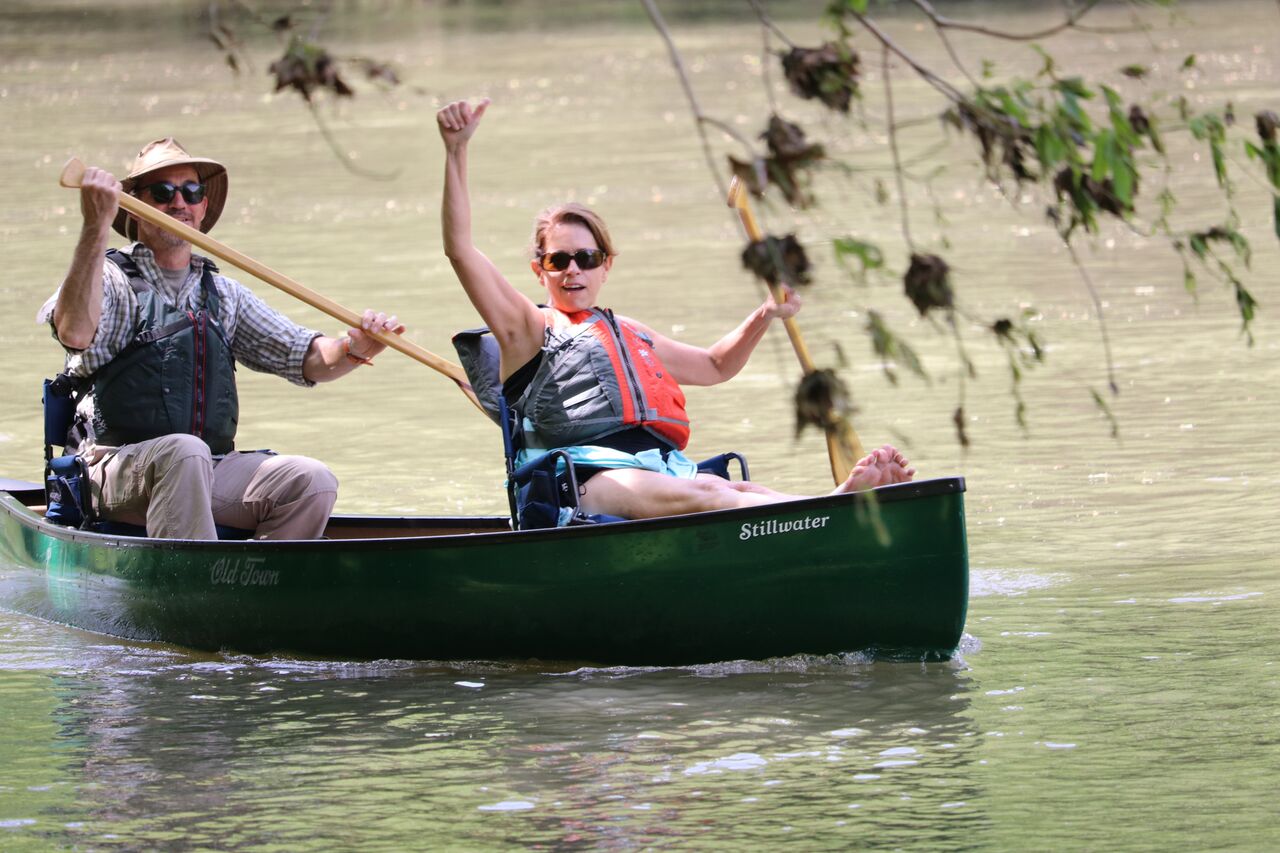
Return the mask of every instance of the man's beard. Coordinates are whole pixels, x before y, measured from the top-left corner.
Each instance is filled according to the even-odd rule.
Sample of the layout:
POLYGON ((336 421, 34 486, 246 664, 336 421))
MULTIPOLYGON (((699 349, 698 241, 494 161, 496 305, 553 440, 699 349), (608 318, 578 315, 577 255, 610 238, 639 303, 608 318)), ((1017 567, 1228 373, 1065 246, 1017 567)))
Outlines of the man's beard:
POLYGON ((147 240, 143 241, 149 243, 160 249, 170 250, 179 248, 188 244, 185 239, 166 230, 156 227, 149 227, 145 236, 147 240))

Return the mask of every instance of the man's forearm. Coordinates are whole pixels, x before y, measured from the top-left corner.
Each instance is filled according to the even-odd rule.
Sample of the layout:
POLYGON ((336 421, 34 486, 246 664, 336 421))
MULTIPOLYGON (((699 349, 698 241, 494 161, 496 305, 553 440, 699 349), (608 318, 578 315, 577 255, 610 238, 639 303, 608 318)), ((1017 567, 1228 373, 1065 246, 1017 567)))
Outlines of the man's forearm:
POLYGON ((68 349, 83 349, 89 346, 95 335, 101 319, 103 294, 103 263, 109 236, 109 227, 94 227, 87 224, 82 230, 73 255, 72 263, 60 290, 53 317, 58 338, 68 349))

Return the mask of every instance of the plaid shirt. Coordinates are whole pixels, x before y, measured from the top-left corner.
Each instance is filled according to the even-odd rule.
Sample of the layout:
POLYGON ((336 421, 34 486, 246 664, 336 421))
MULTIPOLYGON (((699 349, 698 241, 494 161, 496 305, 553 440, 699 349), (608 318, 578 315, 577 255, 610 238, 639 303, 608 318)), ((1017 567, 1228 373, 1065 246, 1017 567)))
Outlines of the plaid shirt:
MULTIPOLYGON (((241 284, 217 273, 212 261, 194 254, 185 280, 176 293, 159 269, 152 252, 140 242, 122 250, 131 255, 143 278, 167 303, 194 311, 202 306, 201 278, 207 264, 214 273, 212 277, 219 300, 219 320, 230 342, 235 359, 251 369, 278 375, 298 385, 314 385, 303 377, 303 361, 312 340, 322 333, 297 325, 269 307, 241 284)), ((83 350, 67 350, 66 370, 75 377, 87 377, 115 357, 131 340, 140 318, 137 298, 123 271, 114 263, 104 261, 102 317, 92 342, 83 350)), ((52 324, 54 308, 58 295, 56 291, 41 309, 37 319, 52 324)))

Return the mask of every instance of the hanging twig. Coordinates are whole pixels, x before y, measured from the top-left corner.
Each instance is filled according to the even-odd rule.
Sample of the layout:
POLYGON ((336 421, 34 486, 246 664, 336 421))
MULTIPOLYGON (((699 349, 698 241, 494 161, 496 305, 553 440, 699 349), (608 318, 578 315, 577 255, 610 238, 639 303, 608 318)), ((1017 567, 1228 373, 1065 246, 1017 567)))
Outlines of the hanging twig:
POLYGON ((980 89, 980 84, 972 75, 962 61, 951 40, 942 26, 935 26, 935 31, 956 68, 960 71, 975 89, 980 89))
POLYGON ((944 17, 937 12, 928 0, 910 0, 928 16, 935 26, 941 29, 952 29, 976 33, 995 38, 1016 41, 1030 41, 1039 40, 1056 34, 1064 30, 1076 27, 1080 20, 1099 4, 1100 0, 1089 0, 1076 10, 1070 13, 1064 21, 1054 26, 1036 32, 1019 34, 1002 31, 975 24, 971 24, 944 17))
POLYGON ((775 25, 765 10, 763 3, 758 0, 749 0, 752 6, 762 24, 766 29, 772 31, 788 48, 795 48, 796 44, 790 40, 784 32, 775 25))
MULTIPOLYGON (((762 39, 761 57, 762 81, 771 114, 777 115, 779 111, 770 76, 771 58, 770 33, 772 26, 757 0, 752 0, 752 4, 755 8, 762 23, 761 33, 762 39)), ((780 36, 786 42, 785 36, 780 36)))
POLYGON ((927 68, 898 45, 891 37, 863 15, 856 13, 852 13, 862 26, 886 48, 901 58, 923 79, 931 85, 947 98, 956 103, 961 103, 966 100, 964 95, 951 84, 927 68))
POLYGON ((905 241, 910 252, 915 254, 915 247, 911 236, 909 222, 909 212, 901 162, 894 125, 894 107, 889 63, 890 51, 886 45, 882 50, 882 73, 885 90, 888 137, 894 165, 894 175, 898 190, 902 227, 905 241))
POLYGON ((706 125, 714 126, 736 139, 746 148, 753 162, 760 159, 753 145, 728 125, 705 115, 701 109, 679 52, 654 0, 642 0, 645 10, 667 46, 671 60, 694 115, 698 133, 700 137, 705 159, 722 197, 728 196, 728 189, 717 165, 710 141, 705 130, 706 125))
POLYGON ((1086 286, 1094 305, 1098 320, 1101 340, 1103 345, 1109 387, 1113 395, 1118 395, 1119 391, 1115 376, 1115 368, 1104 310, 1101 300, 1096 288, 1072 243, 1064 237, 1063 241, 1086 286))
POLYGON ((339 161, 346 169, 354 174, 371 179, 388 181, 394 180, 400 176, 402 169, 398 168, 390 172, 379 172, 367 169, 357 165, 352 154, 344 150, 323 119, 315 102, 307 99, 305 102, 323 137, 339 161))

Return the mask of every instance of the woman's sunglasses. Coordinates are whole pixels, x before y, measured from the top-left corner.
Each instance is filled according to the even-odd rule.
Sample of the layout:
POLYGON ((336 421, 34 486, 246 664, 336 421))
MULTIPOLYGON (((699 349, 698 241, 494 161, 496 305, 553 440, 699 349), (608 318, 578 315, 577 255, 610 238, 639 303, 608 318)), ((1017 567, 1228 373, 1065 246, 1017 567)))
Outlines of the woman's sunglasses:
POLYGON ((204 184, 193 181, 188 181, 180 185, 176 185, 166 181, 154 183, 138 189, 148 191, 156 204, 168 204, 179 190, 187 204, 192 205, 198 204, 204 199, 206 188, 204 184))
POLYGON ((563 272, 567 270, 571 262, 575 262, 580 270, 587 271, 600 267, 604 262, 607 256, 601 249, 580 249, 573 253, 562 251, 547 253, 540 253, 538 259, 540 266, 547 271, 563 272))

